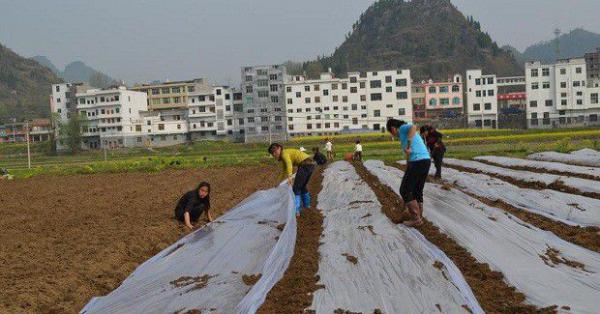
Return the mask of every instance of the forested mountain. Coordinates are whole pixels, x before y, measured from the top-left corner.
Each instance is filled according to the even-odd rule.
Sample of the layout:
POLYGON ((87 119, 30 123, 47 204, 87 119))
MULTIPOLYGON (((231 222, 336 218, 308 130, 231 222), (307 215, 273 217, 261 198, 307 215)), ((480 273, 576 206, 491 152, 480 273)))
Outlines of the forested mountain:
POLYGON ((49 116, 50 109, 49 105, 50 85, 62 81, 50 69, 33 60, 19 56, 18 54, 0 44, 0 124, 11 122, 14 117, 19 121, 25 119, 29 119, 49 116))
POLYGON ((520 65, 516 62, 510 53, 500 48, 487 33, 482 32, 479 22, 470 17, 466 17, 448 0, 380 0, 367 9, 353 26, 352 31, 347 34, 345 40, 331 56, 321 57, 314 61, 305 62, 302 68, 309 76, 313 77, 330 66, 337 75, 344 75, 348 70, 357 71, 383 69, 410 68, 414 79, 424 79, 428 78, 443 79, 454 73, 463 73, 470 68, 483 68, 485 72, 495 73, 499 75, 515 75, 521 73, 520 65))

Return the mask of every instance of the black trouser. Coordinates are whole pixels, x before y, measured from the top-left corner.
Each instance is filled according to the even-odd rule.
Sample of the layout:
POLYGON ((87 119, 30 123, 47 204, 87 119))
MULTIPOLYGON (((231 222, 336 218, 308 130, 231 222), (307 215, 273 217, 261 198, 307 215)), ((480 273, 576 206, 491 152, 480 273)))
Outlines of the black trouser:
POLYGON ((416 200, 420 203, 423 203, 423 191, 431 164, 431 160, 427 159, 407 162, 407 168, 401 183, 400 193, 404 202, 407 203, 416 200))
POLYGON ((293 191, 295 195, 300 195, 308 193, 308 191, 306 187, 315 168, 314 161, 309 163, 304 163, 299 166, 298 167, 294 181, 293 187, 293 191))
POLYGON ((440 178, 441 178, 442 170, 443 157, 444 157, 445 150, 441 149, 437 150, 432 151, 432 157, 436 168, 436 172, 435 177, 440 178))
POLYGON ((361 151, 357 151, 356 153, 355 151, 354 158, 357 161, 362 161, 362 153, 361 151))

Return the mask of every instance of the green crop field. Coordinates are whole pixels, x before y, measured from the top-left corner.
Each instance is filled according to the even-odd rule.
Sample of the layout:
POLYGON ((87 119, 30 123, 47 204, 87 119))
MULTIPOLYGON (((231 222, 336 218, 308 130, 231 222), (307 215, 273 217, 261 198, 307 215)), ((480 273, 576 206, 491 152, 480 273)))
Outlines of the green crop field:
MULTIPOLYGON (((247 144, 224 142, 203 141, 169 147, 149 149, 141 148, 110 150, 106 152, 100 150, 84 152, 80 154, 51 156, 45 154, 48 145, 44 143, 32 145, 32 169, 27 168, 26 144, 0 144, 0 168, 6 168, 17 178, 26 178, 41 174, 52 175, 88 174, 94 173, 140 171, 153 172, 172 169, 237 166, 263 164, 275 162, 266 153, 267 144, 247 144)), ((467 129, 443 131, 448 149, 446 156, 465 159, 484 154, 523 157, 530 153, 550 150, 566 152, 586 147, 600 149, 600 129, 507 130, 482 130, 467 129)), ((353 151, 355 139, 360 138, 363 145, 365 159, 399 160, 403 158, 399 145, 389 134, 379 133, 357 134, 332 136, 337 160, 343 157, 344 153, 353 151)), ((283 146, 298 148, 302 146, 309 150, 314 146, 323 147, 326 137, 294 137, 283 146)))

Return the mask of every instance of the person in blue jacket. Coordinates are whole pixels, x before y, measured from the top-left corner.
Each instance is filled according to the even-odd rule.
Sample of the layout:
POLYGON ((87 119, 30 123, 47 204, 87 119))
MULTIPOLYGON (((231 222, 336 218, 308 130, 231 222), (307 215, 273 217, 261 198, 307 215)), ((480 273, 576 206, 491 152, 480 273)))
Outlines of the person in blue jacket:
POLYGON ((386 126, 388 131, 394 136, 398 137, 407 159, 407 167, 400 188, 400 193, 405 205, 408 209, 412 219, 404 223, 408 226, 415 227, 423 225, 423 192, 431 164, 431 158, 428 149, 423 140, 418 134, 416 126, 405 122, 401 120, 389 119, 386 126))

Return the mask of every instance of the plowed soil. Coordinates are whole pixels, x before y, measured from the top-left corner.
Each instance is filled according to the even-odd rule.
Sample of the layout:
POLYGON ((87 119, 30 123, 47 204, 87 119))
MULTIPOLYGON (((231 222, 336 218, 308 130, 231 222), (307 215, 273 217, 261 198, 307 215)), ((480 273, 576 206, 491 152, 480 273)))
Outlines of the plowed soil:
POLYGON ((141 173, 104 174, 58 177, 42 176, 24 180, 0 181, 0 298, 0 313, 73 313, 79 311, 91 297, 106 294, 117 287, 137 266, 188 232, 173 219, 173 209, 180 196, 204 179, 212 184, 211 202, 214 216, 220 215, 257 190, 273 187, 277 184, 277 167, 258 167, 236 167, 179 171, 167 171, 153 174, 141 173))
POLYGON ((317 169, 314 173, 310 181, 308 188, 313 198, 311 208, 303 210, 301 216, 298 220, 297 235, 294 253, 290 264, 283 277, 272 289, 268 294, 266 299, 258 312, 266 314, 277 313, 304 313, 305 309, 311 306, 314 292, 324 287, 318 285, 317 270, 318 272, 320 238, 323 231, 323 216, 320 210, 315 207, 318 202, 317 196, 321 189, 323 176, 321 170, 317 169))
MULTIPOLYGON (((481 306, 486 313, 555 313, 555 307, 543 309, 525 303, 525 296, 513 287, 508 285, 504 280, 502 273, 491 270, 488 264, 479 262, 464 248, 451 238, 442 232, 430 222, 424 219, 424 224, 417 228, 426 238, 444 252, 455 264, 459 268, 481 306)), ((397 207, 403 201, 393 190, 379 182, 378 178, 372 174, 360 163, 354 163, 356 169, 360 176, 374 191, 382 205, 384 214, 404 207, 397 207)), ((394 217, 389 218, 394 221, 394 217)))

